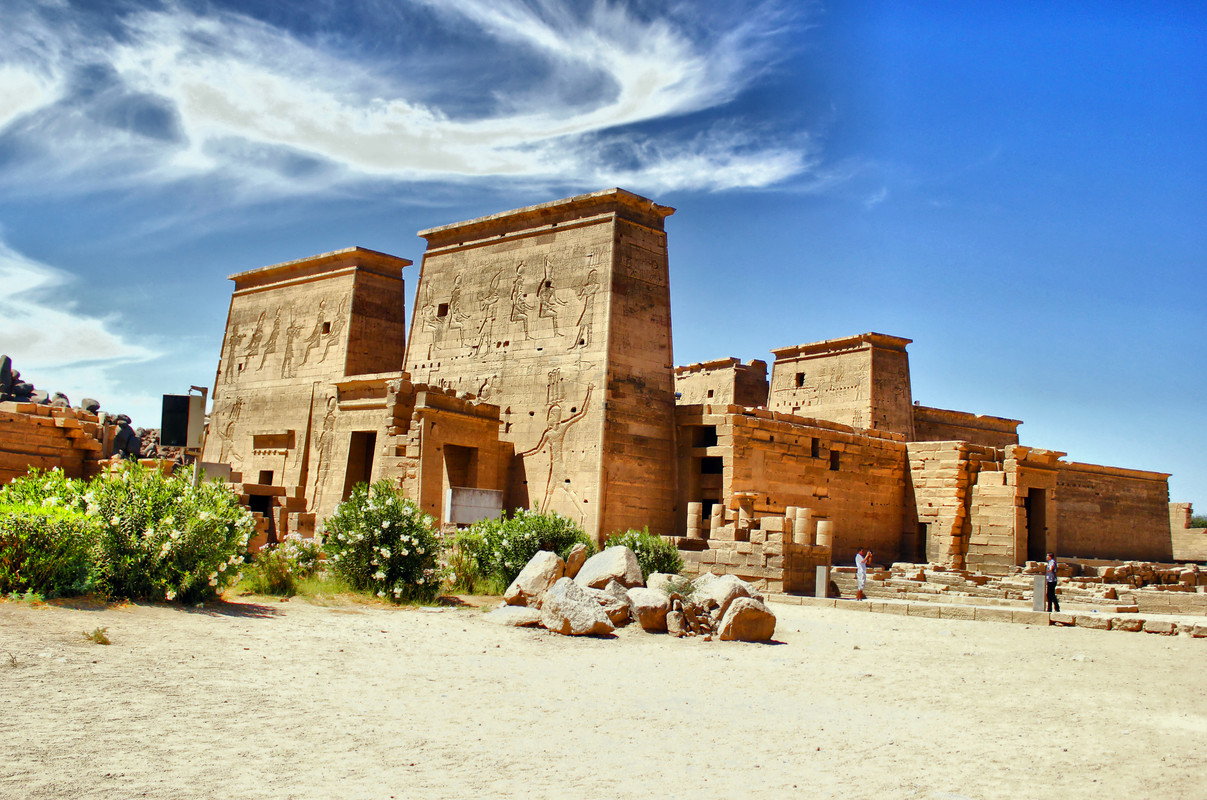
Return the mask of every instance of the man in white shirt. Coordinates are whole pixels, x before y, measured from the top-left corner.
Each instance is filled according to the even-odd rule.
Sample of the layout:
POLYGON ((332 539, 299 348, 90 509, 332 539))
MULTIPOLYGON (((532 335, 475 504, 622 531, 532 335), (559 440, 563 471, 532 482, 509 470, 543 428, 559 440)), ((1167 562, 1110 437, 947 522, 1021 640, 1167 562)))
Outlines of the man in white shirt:
POLYGON ((1047 554, 1046 577, 1046 609, 1049 613, 1053 611, 1059 612, 1059 605, 1056 592, 1057 580, 1057 563, 1052 552, 1047 554))
POLYGON ((855 562, 857 573, 857 590, 856 599, 861 600, 865 599, 864 591, 867 573, 867 566, 870 561, 872 554, 870 550, 859 548, 855 558, 855 562))

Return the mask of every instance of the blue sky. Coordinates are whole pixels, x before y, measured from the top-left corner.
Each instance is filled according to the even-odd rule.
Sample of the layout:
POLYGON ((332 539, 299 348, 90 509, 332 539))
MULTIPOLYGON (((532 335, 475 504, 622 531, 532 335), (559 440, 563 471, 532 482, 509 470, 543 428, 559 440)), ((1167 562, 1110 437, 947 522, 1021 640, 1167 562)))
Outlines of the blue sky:
POLYGON ((234 272, 356 244, 420 261, 418 229, 618 185, 679 209, 669 221, 676 362, 731 356, 769 359, 770 348, 869 331, 910 337, 914 397, 925 404, 1021 419, 1023 443, 1067 451, 1070 459, 1171 472, 1171 496, 1207 511, 1207 356, 1204 305, 1207 222, 1207 5, 1189 2, 731 2, 727 3, 396 0, 308 2, 81 2, 5 0, 0 14, 0 347, 35 384, 130 412, 138 424, 157 425, 158 395, 212 382, 234 272))

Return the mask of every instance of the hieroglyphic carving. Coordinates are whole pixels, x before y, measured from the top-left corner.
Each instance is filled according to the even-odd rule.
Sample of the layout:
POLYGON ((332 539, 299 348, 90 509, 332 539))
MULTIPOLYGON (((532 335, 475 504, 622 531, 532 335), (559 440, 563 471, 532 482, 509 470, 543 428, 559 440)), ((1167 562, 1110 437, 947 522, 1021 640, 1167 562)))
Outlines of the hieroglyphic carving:
POLYGON ((458 346, 464 347, 464 323, 471 317, 461 309, 462 299, 462 275, 458 274, 454 280, 447 309, 447 316, 445 324, 446 336, 450 334, 452 330, 456 329, 458 336, 458 346))
POLYGON ((537 453, 544 449, 549 453, 549 467, 545 488, 540 507, 541 513, 546 513, 557 491, 561 491, 569 497, 581 522, 584 517, 580 500, 571 487, 571 474, 565 460, 565 440, 568 432, 572 426, 586 415, 594 385, 588 384, 581 409, 563 420, 561 402, 551 402, 547 412, 547 424, 538 441, 532 448, 518 454, 522 457, 537 453))
POLYGON ((523 290, 525 261, 520 261, 517 265, 511 296, 511 304, 510 321, 513 323, 520 322, 525 340, 529 336, 528 313, 533 310, 533 306, 526 301, 527 294, 523 290))
POLYGON ((565 394, 563 379, 562 380, 560 368, 555 368, 548 373, 546 405, 551 405, 564 400, 565 394))
POLYGON ((554 335, 563 335, 558 329, 558 316, 560 309, 566 305, 566 301, 559 299, 553 284, 553 266, 550 258, 546 254, 544 275, 538 287, 537 293, 538 301, 538 318, 552 318, 554 335))

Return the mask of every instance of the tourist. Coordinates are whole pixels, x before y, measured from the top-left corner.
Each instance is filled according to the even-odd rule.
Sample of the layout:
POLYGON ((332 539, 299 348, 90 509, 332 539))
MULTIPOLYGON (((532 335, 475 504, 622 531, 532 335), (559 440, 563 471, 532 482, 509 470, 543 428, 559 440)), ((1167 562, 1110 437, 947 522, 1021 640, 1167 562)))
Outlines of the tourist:
POLYGON ((1057 581, 1057 563, 1053 553, 1049 552, 1047 555, 1046 576, 1046 611, 1051 612, 1060 612, 1056 591, 1057 581))
POLYGON ((872 551, 859 548, 856 554, 855 561, 857 573, 857 587, 856 600, 865 600, 864 590, 866 581, 867 567, 872 555, 872 551))

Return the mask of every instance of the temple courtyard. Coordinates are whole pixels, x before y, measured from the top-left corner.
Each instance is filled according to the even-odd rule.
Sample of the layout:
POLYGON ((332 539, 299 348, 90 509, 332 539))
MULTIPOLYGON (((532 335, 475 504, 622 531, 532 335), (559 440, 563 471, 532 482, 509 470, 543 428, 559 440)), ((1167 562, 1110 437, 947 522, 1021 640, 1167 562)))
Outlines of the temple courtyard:
POLYGON ((0 798, 105 798, 732 797, 888 798, 1207 797, 1207 695, 1202 691, 1207 639, 900 616, 777 604, 776 644, 671 639, 629 626, 610 638, 576 638, 494 625, 477 607, 401 608, 333 601, 328 605, 243 597, 198 608, 61 601, 46 605, 0 600, 0 798), (103 647, 82 635, 102 627, 112 644, 103 647))

